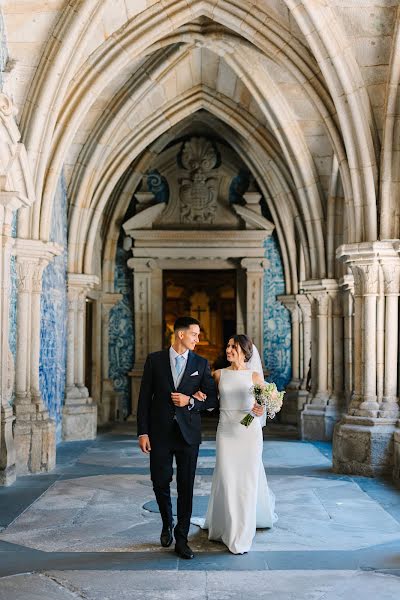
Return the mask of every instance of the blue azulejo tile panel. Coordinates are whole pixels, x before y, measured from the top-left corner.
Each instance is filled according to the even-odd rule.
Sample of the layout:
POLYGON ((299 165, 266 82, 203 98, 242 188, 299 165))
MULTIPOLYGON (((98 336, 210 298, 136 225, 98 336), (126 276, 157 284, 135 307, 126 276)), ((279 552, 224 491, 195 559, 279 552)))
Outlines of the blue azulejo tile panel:
POLYGON ((264 285, 264 358, 266 367, 270 373, 269 380, 274 381, 279 389, 284 389, 291 379, 291 324, 289 311, 277 300, 277 296, 285 293, 285 286, 283 266, 276 234, 274 233, 265 243, 265 255, 269 262, 269 267, 265 270, 264 285))
POLYGON ((111 309, 109 325, 109 377, 112 381, 115 390, 122 393, 122 417, 128 416, 130 404, 130 379, 128 372, 132 369, 134 362, 134 328, 133 305, 133 291, 132 272, 127 266, 127 261, 131 254, 123 249, 122 244, 123 239, 121 234, 117 249, 115 273, 115 291, 122 294, 122 300, 111 309))
POLYGON ((52 216, 51 240, 63 246, 64 250, 62 254, 54 259, 45 270, 43 276, 43 289, 41 299, 41 340, 40 363, 40 390, 44 401, 52 417, 56 420, 57 430, 57 441, 61 441, 62 406, 64 401, 66 370, 67 309, 67 195, 63 176, 61 175, 55 198, 52 216))

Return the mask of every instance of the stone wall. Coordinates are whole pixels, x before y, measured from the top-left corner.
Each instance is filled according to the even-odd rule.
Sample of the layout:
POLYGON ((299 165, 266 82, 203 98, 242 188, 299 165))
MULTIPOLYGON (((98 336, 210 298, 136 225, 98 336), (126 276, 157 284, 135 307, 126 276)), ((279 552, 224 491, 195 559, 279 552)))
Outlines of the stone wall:
POLYGON ((43 276, 43 290, 41 300, 41 340, 40 363, 40 390, 51 417, 55 419, 57 430, 57 441, 61 441, 61 431, 62 409, 65 391, 66 365, 67 302, 67 288, 67 195, 63 176, 60 177, 52 217, 51 240, 63 246, 64 250, 62 254, 54 259, 45 270, 43 276))

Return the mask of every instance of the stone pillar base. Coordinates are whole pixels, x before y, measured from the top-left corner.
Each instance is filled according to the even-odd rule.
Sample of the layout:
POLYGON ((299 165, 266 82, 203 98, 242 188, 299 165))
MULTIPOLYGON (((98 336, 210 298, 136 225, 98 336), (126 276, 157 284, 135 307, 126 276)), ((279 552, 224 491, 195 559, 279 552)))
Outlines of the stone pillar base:
POLYGON ((300 426, 301 428, 301 439, 319 441, 331 441, 333 437, 333 433, 335 425, 340 418, 336 409, 337 408, 326 406, 320 406, 317 404, 306 404, 301 414, 300 426))
POLYGON ((15 447, 12 428, 14 420, 13 410, 11 406, 9 407, 1 408, 1 420, 0 443, 0 485, 8 486, 14 483, 16 478, 16 470, 15 459, 16 461, 15 447))
POLYGON ((396 484, 400 487, 400 419, 397 423, 396 428, 394 434, 394 460, 393 477, 396 484))
POLYGON ((44 472, 48 472, 55 468, 56 460, 56 426, 55 421, 49 418, 47 412, 39 413, 30 419, 17 418, 14 434, 16 453, 16 471, 18 475, 44 472))
POLYGON ((65 441, 79 441, 95 439, 97 434, 97 406, 90 397, 83 399, 81 396, 76 398, 67 398, 63 409, 62 432, 62 439, 65 441))
POLYGON ((333 468, 334 472, 367 476, 374 476, 391 472, 393 468, 393 442, 395 427, 395 421, 390 419, 351 416, 346 415, 335 427, 333 442, 333 468))

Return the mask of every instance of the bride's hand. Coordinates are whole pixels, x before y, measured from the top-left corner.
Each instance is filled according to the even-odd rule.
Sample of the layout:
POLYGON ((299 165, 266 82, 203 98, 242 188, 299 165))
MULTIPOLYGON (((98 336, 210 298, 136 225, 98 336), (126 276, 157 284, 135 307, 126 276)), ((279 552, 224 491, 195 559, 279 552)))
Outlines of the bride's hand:
POLYGON ((207 397, 208 396, 199 390, 194 394, 192 394, 192 398, 193 397, 200 401, 204 401, 207 397))
POLYGON ((264 414, 265 407, 262 405, 255 403, 252 409, 252 412, 255 416, 260 417, 264 414))

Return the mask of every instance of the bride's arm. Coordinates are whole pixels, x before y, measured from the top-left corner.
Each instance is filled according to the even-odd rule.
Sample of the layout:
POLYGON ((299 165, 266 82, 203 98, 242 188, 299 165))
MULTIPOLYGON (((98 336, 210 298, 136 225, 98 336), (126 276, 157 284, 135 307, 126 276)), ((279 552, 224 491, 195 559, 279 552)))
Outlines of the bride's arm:
POLYGON ((219 369, 214 372, 213 376, 217 390, 218 393, 218 391, 219 384, 221 373, 221 369, 219 369))
MULTIPOLYGON (((258 417, 262 417, 264 413, 265 408, 266 407, 258 405, 255 401, 253 408, 252 409, 252 413, 258 417)), ((264 380, 258 372, 253 372, 252 374, 252 378, 253 384, 264 384, 264 380)))

